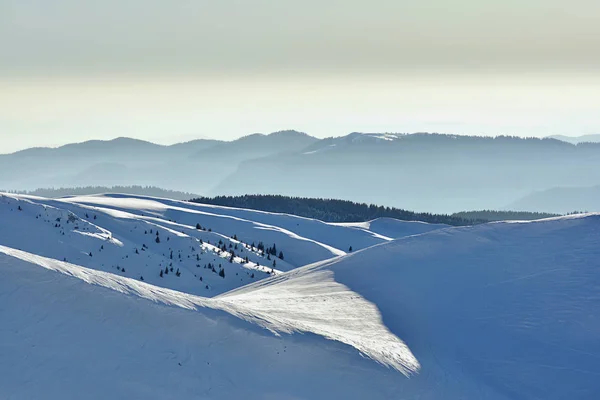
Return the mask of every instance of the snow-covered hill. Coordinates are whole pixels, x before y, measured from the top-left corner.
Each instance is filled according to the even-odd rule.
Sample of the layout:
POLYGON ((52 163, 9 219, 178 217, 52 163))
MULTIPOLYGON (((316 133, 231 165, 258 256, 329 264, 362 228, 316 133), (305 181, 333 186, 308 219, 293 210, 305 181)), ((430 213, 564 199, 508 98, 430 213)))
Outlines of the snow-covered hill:
POLYGON ((600 295, 600 215, 591 214, 524 223, 500 223, 458 228, 437 227, 384 220, 342 226, 291 216, 122 195, 88 196, 57 200, 5 195, 0 202, 0 398, 111 398, 184 399, 211 398, 310 399, 314 398, 497 399, 591 399, 600 396, 600 295), (285 254, 272 275, 261 253, 243 245, 253 241, 277 246, 285 254), (203 266, 210 263, 224 267, 225 278, 203 266), (220 239, 226 248, 219 254, 212 250, 220 239), (229 243, 239 247, 230 264, 229 243), (180 275, 163 271, 171 262, 180 275), (345 251, 348 242, 355 248, 352 253, 345 251))
MULTIPOLYGON (((269 276, 315 262, 346 254, 350 247, 357 250, 393 239, 369 230, 338 226, 296 216, 214 206, 172 200, 130 195, 107 194, 103 195, 50 199, 28 196, 0 195, 0 244, 35 254, 137 279, 160 286, 198 295, 210 297, 269 276), (274 248, 273 254, 263 254, 262 246, 266 249, 274 248)), ((436 229, 442 226, 397 221, 407 227, 404 235, 420 233, 425 225, 436 229)))
POLYGON ((427 234, 408 237, 339 258, 318 263, 263 282, 256 283, 219 296, 235 304, 261 304, 269 298, 270 312, 286 314, 286 307, 309 302, 312 282, 331 280, 348 288, 377 307, 387 328, 405 343, 421 365, 419 372, 403 383, 401 392, 406 398, 447 399, 465 398, 524 399, 591 399, 600 397, 600 236, 600 215, 591 214, 530 222, 499 223, 434 231, 427 234))

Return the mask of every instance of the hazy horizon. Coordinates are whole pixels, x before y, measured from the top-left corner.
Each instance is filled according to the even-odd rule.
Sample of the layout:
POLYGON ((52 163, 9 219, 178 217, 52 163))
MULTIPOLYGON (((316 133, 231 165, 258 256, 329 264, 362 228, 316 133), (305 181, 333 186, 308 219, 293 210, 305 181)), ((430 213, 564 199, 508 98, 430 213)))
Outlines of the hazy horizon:
POLYGON ((4 51, 0 63, 0 154, 36 146, 57 146, 68 143, 127 136, 165 144, 203 137, 230 140, 256 132, 266 133, 293 128, 318 137, 340 136, 352 132, 431 132, 494 136, 499 134, 538 137, 559 134, 573 136, 599 133, 600 73, 600 28, 594 17, 600 13, 600 3, 589 0, 562 1, 558 0, 507 1, 492 7, 470 0, 455 1, 450 8, 443 0, 411 4, 390 0, 310 1, 281 4, 267 0, 188 1, 136 0, 103 2, 64 0, 48 3, 41 0, 0 0, 0 45, 4 51))
MULTIPOLYGON (((301 131, 293 128, 281 129, 270 132, 252 132, 236 136, 223 139, 217 137, 199 136, 192 136, 194 135, 185 136, 148 138, 144 136, 139 137, 133 136, 123 136, 89 137, 79 140, 60 142, 52 142, 53 144, 44 144, 42 143, 30 146, 4 151, 4 144, 0 151, 0 155, 5 155, 33 148, 58 148, 67 145, 87 142, 90 141, 110 141, 123 138, 139 140, 165 146, 169 146, 199 140, 216 140, 228 142, 232 141, 255 134, 260 134, 267 135, 283 131, 295 131, 315 137, 319 139, 341 137, 354 133, 370 134, 370 133, 413 134, 426 133, 448 135, 491 137, 501 136, 505 134, 472 134, 449 132, 429 132, 425 131, 405 132, 365 132, 351 131, 338 135, 320 136, 316 136, 308 132, 301 131)), ((585 136, 593 136, 594 134, 586 135, 555 135, 575 138, 585 136)), ((528 135, 513 135, 519 137, 540 137, 538 138, 548 137, 553 135, 540 136, 528 135)), ((511 136, 509 133, 505 135, 511 136)))

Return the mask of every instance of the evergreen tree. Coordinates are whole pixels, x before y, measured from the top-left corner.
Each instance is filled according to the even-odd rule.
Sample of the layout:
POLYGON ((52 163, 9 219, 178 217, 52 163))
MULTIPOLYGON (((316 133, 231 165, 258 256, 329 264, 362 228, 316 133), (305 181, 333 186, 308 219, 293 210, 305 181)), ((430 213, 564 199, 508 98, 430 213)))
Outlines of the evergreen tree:
POLYGON ((279 259, 283 260, 284 258, 283 252, 281 250, 279 254, 279 259))
POLYGON ((225 278, 225 273, 224 269, 221 269, 219 272, 219 276, 222 276, 220 277, 225 278))

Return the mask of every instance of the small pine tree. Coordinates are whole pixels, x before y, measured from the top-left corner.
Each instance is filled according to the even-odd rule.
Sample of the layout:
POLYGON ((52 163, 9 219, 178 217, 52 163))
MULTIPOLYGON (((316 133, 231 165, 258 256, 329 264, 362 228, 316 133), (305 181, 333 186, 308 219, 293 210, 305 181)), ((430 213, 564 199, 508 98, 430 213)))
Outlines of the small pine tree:
POLYGON ((143 276, 140 276, 140 280, 143 281, 144 281, 144 280, 143 276))
POLYGON ((279 259, 283 260, 284 258, 283 252, 281 250, 279 254, 279 259))
POLYGON ((219 276, 222 276, 220 277, 225 278, 225 273, 224 269, 221 269, 219 272, 219 276))
POLYGON ((160 273, 161 274, 159 274, 162 279, 163 275, 163 271, 161 268, 160 273))
POLYGON ((155 241, 156 243, 160 243, 160 239, 158 235, 157 234, 155 241))
POLYGON ((349 252, 352 252, 353 250, 352 246, 349 247, 349 252))
POLYGON ((202 228, 200 224, 198 222, 196 225, 196 229, 199 230, 203 229, 202 228))

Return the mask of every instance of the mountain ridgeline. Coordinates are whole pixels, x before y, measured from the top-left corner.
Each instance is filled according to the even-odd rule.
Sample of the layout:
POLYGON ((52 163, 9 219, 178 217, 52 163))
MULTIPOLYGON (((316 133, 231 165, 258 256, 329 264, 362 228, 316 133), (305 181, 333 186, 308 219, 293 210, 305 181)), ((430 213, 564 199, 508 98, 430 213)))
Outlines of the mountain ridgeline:
MULTIPOLYGON (((297 131, 282 131, 267 135, 254 134, 229 142, 214 140, 200 140, 169 146, 163 146, 138 140, 121 138, 110 141, 93 141, 50 149, 46 148, 32 149, 0 156, 0 187, 6 190, 33 190, 43 187, 124 186, 153 186, 212 197, 263 194, 313 198, 333 198, 368 204, 385 204, 396 208, 441 214, 451 214, 462 210, 513 209, 510 205, 534 192, 563 187, 591 187, 600 184, 600 143, 570 143, 552 138, 482 137, 419 133, 407 134, 352 133, 343 137, 318 139, 297 131)), ((576 205, 562 204, 552 210, 526 209, 528 211, 580 210, 576 205)))

